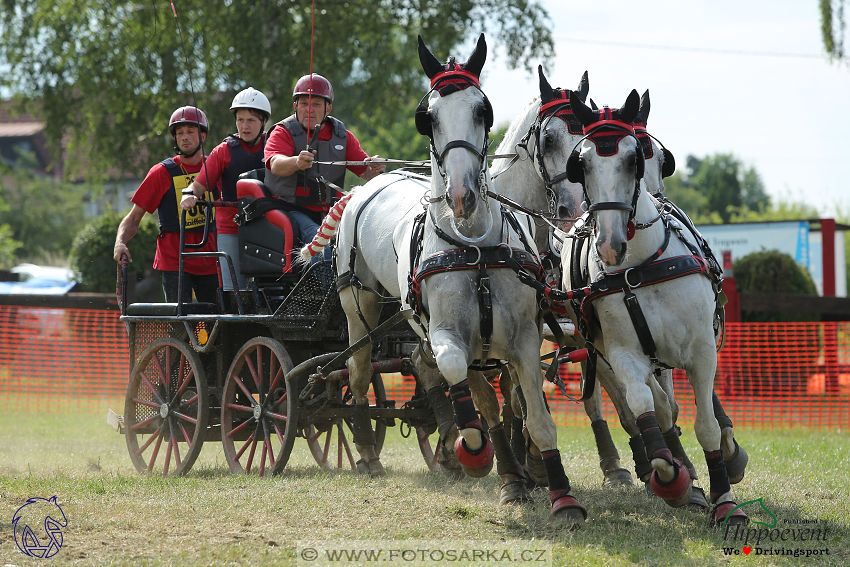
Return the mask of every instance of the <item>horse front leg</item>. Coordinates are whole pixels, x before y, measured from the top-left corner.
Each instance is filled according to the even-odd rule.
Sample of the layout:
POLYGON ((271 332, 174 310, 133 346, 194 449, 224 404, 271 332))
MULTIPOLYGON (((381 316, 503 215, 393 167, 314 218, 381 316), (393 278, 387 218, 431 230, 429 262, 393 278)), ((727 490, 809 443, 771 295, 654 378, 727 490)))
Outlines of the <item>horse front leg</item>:
POLYGON ((692 483, 688 469, 680 461, 675 460, 664 439, 656 410, 661 410, 661 420, 668 428, 672 426, 672 417, 666 396, 663 396, 663 402, 656 405, 655 394, 664 395, 651 374, 652 368, 648 358, 627 350, 619 350, 611 353, 609 359, 616 377, 624 386, 628 407, 636 417, 636 421, 645 450, 653 470, 649 480, 650 489, 671 506, 678 507, 686 505, 690 500, 692 483))
POLYGON ((493 443, 484 435, 484 427, 476 411, 467 376, 467 353, 458 346, 459 340, 448 330, 438 328, 431 331, 431 342, 438 368, 449 385, 449 393, 454 411, 455 419, 460 435, 455 444, 455 455, 466 474, 476 478, 486 476, 492 468, 494 453, 493 443))
MULTIPOLYGON (((355 445, 360 457, 356 464, 358 473, 376 477, 383 476, 385 472, 375 448, 376 442, 370 414, 369 401, 367 396, 372 374, 371 348, 363 348, 352 355, 346 362, 349 373, 349 384, 354 400, 352 407, 352 428, 355 445)), ((381 305, 374 294, 347 287, 340 291, 340 300, 347 317, 349 334, 349 344, 353 344, 368 334, 367 323, 370 328, 377 326, 381 305)))
MULTIPOLYGON (((732 495, 730 482, 721 445, 721 428, 715 415, 712 399, 716 356, 712 360, 711 369, 706 368, 705 357, 699 357, 700 363, 687 369, 688 378, 693 388, 697 407, 697 414, 695 424, 695 432, 698 440, 704 451, 709 474, 710 492, 710 501, 713 506, 710 516, 711 525, 745 525, 749 521, 745 513, 737 507, 732 495)), ((708 354, 715 354, 713 350, 708 354)))
POLYGON ((583 524, 587 516, 586 510, 573 495, 569 480, 565 472, 557 444, 557 432, 555 424, 545 402, 542 387, 543 378, 539 368, 539 345, 535 345, 533 341, 527 341, 527 345, 518 344, 511 365, 515 370, 525 399, 526 423, 531 439, 540 450, 547 478, 551 508, 549 519, 552 523, 575 527, 583 524))

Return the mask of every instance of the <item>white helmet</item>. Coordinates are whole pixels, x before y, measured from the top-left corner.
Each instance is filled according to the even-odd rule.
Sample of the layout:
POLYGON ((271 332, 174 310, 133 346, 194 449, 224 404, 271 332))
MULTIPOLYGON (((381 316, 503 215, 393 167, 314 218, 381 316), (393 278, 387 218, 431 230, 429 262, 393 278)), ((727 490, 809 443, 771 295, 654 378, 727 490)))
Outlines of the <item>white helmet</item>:
POLYGON ((234 98, 230 108, 233 113, 240 109, 254 109, 265 113, 267 120, 270 115, 271 110, 268 98, 261 92, 251 87, 249 87, 237 94, 234 98))

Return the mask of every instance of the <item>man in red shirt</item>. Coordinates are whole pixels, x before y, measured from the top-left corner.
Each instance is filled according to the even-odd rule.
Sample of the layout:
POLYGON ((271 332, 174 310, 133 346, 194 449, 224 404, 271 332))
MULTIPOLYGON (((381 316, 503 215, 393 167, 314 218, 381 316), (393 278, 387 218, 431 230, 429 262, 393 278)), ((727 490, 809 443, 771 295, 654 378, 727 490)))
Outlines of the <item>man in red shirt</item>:
MULTIPOLYGON (((181 203, 182 208, 188 210, 193 208, 198 198, 203 196, 209 185, 215 187, 221 182, 222 201, 238 201, 236 185, 240 173, 264 168, 265 125, 270 115, 270 103, 263 93, 251 87, 236 94, 230 109, 236 120, 237 133, 229 136, 212 150, 206 161, 206 166, 191 185, 193 193, 185 195, 181 203)), ((241 274, 239 259, 238 228, 234 221, 236 208, 217 208, 216 215, 218 250, 225 252, 231 257, 236 274, 238 289, 247 288, 247 279, 241 274)), ((220 260, 223 290, 234 290, 226 260, 220 260)))
POLYGON ((295 114, 274 125, 269 132, 265 148, 265 164, 267 171, 265 183, 274 194, 286 201, 300 206, 303 210, 287 211, 287 215, 299 228, 302 242, 309 243, 315 235, 323 217, 334 203, 342 196, 339 192, 329 191, 324 196, 320 188, 320 177, 344 189, 346 168, 366 181, 384 172, 385 168, 383 164, 364 166, 342 166, 314 165, 313 161, 370 161, 381 156, 368 157, 356 137, 337 119, 329 115, 332 108, 333 90, 329 81, 320 75, 312 74, 303 77, 297 81, 293 94, 295 114), (318 140, 311 151, 307 151, 313 129, 317 124, 321 124, 318 140))
MULTIPOLYGON (((180 238, 180 209, 181 191, 189 186, 203 167, 204 157, 200 150, 209 128, 207 117, 203 112, 192 106, 185 106, 174 111, 169 122, 169 130, 175 141, 177 155, 153 166, 131 199, 133 207, 119 225, 114 248, 114 258, 119 261, 123 253, 132 261, 127 243, 136 233, 144 214, 158 211, 160 228, 153 268, 161 271, 166 302, 176 303, 178 298, 178 285, 180 238)), ((184 261, 183 303, 191 301, 192 289, 200 302, 217 303, 218 278, 215 257, 187 257, 184 261)), ((186 214, 186 244, 196 244, 202 240, 205 217, 203 210, 194 209, 186 214)), ((216 244, 213 226, 207 243, 202 249, 193 251, 216 251, 216 244)), ((207 192, 205 199, 214 200, 214 194, 207 192)))

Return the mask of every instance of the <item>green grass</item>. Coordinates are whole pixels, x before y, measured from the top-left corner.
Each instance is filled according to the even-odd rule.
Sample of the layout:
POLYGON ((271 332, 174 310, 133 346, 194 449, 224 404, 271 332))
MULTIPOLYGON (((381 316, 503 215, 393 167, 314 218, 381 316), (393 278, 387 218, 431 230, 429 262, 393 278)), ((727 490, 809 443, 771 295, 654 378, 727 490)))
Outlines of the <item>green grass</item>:
MULTIPOLYGON (((688 510, 671 508, 644 493, 643 488, 603 490, 591 430, 584 427, 559 428, 559 447, 577 497, 589 509, 588 523, 575 533, 546 525, 547 493, 535 491, 535 504, 520 507, 498 508, 498 476, 454 482, 427 470, 414 440, 401 438, 396 427, 389 430, 382 456, 388 475, 373 481, 347 471, 323 471, 315 464, 302 439, 298 441, 285 473, 273 478, 231 476, 219 444, 207 442, 193 470, 184 478, 145 477, 136 473, 127 454, 124 439, 106 426, 104 415, 78 414, 6 413, 0 416, 0 565, 46 565, 46 561, 26 558, 15 548, 11 518, 28 497, 56 495, 69 521, 61 551, 49 561, 51 565, 243 565, 320 564, 295 560, 300 541, 314 540, 330 549, 366 539, 386 547, 427 540, 443 546, 466 546, 484 542, 515 542, 524 546, 551 546, 553 565, 655 565, 688 566, 723 565, 850 565, 850 526, 847 499, 850 488, 850 440, 846 433, 819 430, 739 431, 737 437, 751 456, 745 480, 734 488, 739 502, 760 498, 779 520, 816 520, 819 528, 830 528, 829 557, 816 558, 724 556, 722 533, 708 527, 705 515, 688 510)), ((707 472, 688 423, 683 442, 707 486, 707 472)), ((626 466, 631 466, 626 436, 618 427, 612 430, 626 466)), ((765 520, 766 515, 748 506, 752 519, 765 520)), ((795 547, 816 548, 814 542, 802 542, 795 547)))

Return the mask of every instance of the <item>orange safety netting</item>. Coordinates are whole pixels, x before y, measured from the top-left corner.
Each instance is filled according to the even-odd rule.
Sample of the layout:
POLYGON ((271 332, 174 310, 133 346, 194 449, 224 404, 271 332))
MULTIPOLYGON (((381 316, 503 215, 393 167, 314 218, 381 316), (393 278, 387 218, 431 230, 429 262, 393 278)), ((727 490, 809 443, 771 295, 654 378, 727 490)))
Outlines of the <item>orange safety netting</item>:
MULTIPOLYGON (((736 426, 764 428, 810 427, 835 428, 850 426, 850 323, 728 323, 725 349, 721 350, 715 381, 715 389, 736 426)), ((67 411, 77 409, 101 412, 109 406, 121 414, 130 369, 127 333, 117 311, 0 306, 0 410, 67 411)), ((589 423, 582 404, 570 401, 553 384, 545 384, 548 402, 557 423, 575 425, 589 423)), ((676 370, 674 374, 675 391, 680 411, 679 420, 682 425, 694 423, 695 411, 692 391, 683 372, 676 370)), ((413 389, 412 381, 398 376, 386 376, 385 383, 388 399, 397 400, 397 408, 410 399, 413 389)), ((578 364, 564 364, 560 373, 571 396, 578 397, 579 369, 578 364)), ((617 422, 617 414, 606 395, 602 410, 608 421, 617 422)))

